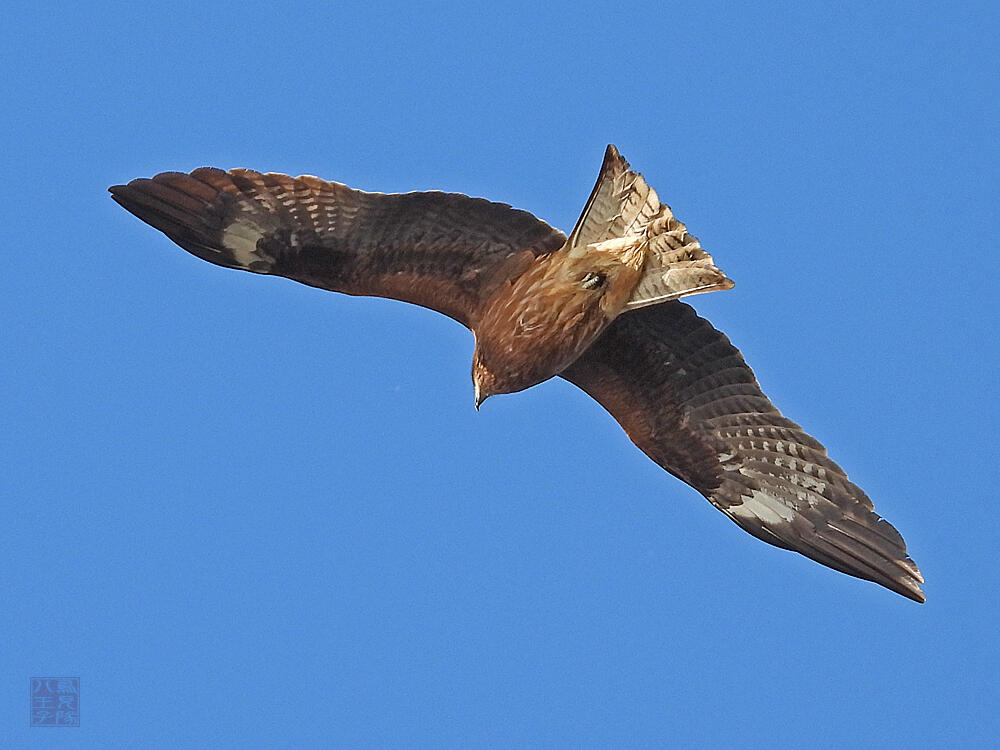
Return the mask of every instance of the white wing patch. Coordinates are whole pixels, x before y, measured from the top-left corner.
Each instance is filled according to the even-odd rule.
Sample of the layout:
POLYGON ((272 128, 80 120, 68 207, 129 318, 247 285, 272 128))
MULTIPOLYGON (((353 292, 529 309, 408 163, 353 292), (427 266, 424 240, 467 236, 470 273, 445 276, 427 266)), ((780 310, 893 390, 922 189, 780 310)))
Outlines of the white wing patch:
POLYGON ((763 491, 754 490, 749 497, 744 497, 741 505, 732 505, 724 510, 728 513, 737 517, 749 520, 756 519, 767 525, 779 525, 783 523, 790 523, 795 519, 796 511, 777 498, 763 491))
POLYGON ((246 269, 261 270, 260 264, 264 263, 269 267, 273 265, 274 259, 258 249, 258 242, 263 236, 263 232, 255 227, 241 222, 234 222, 223 231, 221 244, 231 255, 234 260, 246 269))

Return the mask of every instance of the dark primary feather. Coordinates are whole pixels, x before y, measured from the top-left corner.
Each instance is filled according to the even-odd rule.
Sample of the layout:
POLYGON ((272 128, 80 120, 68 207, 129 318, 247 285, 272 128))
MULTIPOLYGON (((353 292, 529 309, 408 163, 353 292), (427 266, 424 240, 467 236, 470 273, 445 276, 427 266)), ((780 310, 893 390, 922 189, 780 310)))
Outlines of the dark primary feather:
POLYGON ((395 194, 368 193, 308 176, 297 177, 239 169, 228 171, 202 167, 189 174, 169 172, 109 188, 115 200, 132 213, 161 231, 189 252, 218 265, 283 276, 328 290, 398 299, 438 310, 468 325, 473 325, 483 303, 498 285, 522 272, 535 257, 561 248, 566 235, 524 211, 465 195, 434 192, 395 194))
POLYGON ((596 399, 619 421, 632 441, 658 464, 695 488, 746 531, 771 544, 799 552, 831 568, 878 583, 918 602, 923 602, 922 577, 895 528, 875 514, 869 497, 829 458, 821 444, 783 416, 763 394, 752 371, 726 337, 684 303, 673 301, 622 314, 574 364, 560 374, 596 399))

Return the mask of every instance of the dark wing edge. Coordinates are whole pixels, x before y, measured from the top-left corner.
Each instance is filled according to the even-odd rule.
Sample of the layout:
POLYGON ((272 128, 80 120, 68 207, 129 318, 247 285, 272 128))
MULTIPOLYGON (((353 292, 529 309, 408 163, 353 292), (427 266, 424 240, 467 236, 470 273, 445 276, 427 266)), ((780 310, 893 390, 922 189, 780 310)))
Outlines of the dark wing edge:
POLYGON ((437 310, 471 327, 482 303, 501 283, 520 274, 536 256, 558 250, 566 241, 565 235, 527 212, 478 198, 439 192, 419 192, 399 194, 368 193, 306 175, 299 177, 241 169, 226 171, 204 167, 188 173, 167 172, 108 188, 116 202, 196 256, 221 266, 284 277, 327 290, 397 299, 437 310))
POLYGON ((924 602, 923 578, 896 529, 874 512, 872 502, 827 455, 825 448, 793 422, 783 417, 761 390, 751 369, 727 337, 683 303, 674 301, 625 313, 562 375, 597 400, 620 423, 632 441, 656 463, 690 485, 747 532, 772 545, 795 551, 831 568, 879 584, 917 602, 924 602))

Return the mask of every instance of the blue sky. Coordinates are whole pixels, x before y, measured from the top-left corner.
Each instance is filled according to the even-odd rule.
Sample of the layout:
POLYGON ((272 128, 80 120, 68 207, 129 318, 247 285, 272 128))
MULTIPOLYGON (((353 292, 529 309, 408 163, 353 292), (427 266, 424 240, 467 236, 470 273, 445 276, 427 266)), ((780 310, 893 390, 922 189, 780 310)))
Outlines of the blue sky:
POLYGON ((0 745, 11 748, 640 747, 987 747, 997 734, 996 409, 998 18, 992 3, 734 4, 288 5, 219 2, 152 8, 140 3, 8 8, 0 35, 5 272, 0 274, 2 451, 0 553, 0 745), (568 231, 586 200, 607 142, 615 142, 737 283, 735 290, 696 298, 693 305, 738 344, 776 405, 820 439, 902 533, 927 579, 925 606, 756 541, 634 449, 607 413, 565 381, 473 406, 470 333, 442 316, 400 303, 327 294, 286 281, 219 269, 191 257, 112 203, 105 187, 136 177, 206 165, 314 174, 373 191, 446 189, 512 203, 568 231), (29 678, 80 676, 83 725, 59 730, 28 728, 29 678))

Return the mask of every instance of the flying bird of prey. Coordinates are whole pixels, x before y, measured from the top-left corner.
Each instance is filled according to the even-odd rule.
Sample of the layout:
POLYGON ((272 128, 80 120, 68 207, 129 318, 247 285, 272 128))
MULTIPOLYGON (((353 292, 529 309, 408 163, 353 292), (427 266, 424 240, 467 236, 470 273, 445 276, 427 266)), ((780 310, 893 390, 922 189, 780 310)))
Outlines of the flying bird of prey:
POLYGON ((314 177, 205 168, 188 173, 169 172, 109 188, 114 200, 194 255, 217 265, 283 277, 332 291, 397 299, 434 309, 466 325, 475 335, 472 375, 477 409, 488 396, 523 390, 557 375, 577 385, 607 409, 641 450, 662 467, 697 490, 741 528, 767 543, 799 552, 830 568, 877 583, 921 603, 923 579, 895 528, 875 513, 871 501, 828 456, 822 445, 774 408, 736 347, 678 298, 734 285, 639 174, 609 145, 596 185, 570 237, 527 212, 487 200, 442 192, 368 193, 314 177))

